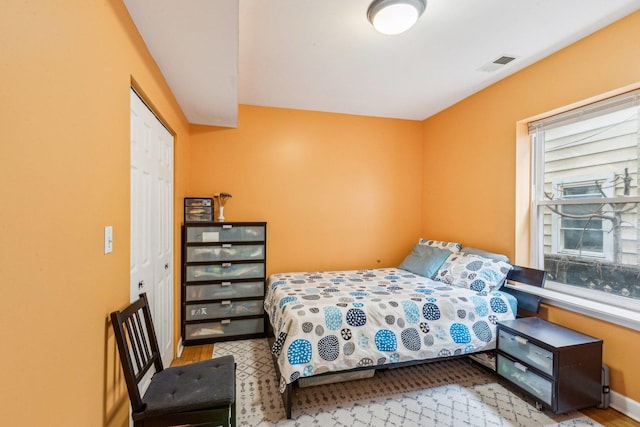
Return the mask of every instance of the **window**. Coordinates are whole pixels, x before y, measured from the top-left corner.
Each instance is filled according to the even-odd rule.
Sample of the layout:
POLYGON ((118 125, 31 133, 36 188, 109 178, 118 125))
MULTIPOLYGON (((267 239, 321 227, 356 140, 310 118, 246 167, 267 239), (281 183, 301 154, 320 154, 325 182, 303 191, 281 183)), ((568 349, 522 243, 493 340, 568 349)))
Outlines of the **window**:
POLYGON ((528 124, 533 147, 532 236, 533 265, 547 270, 550 288, 570 294, 623 306, 640 303, 640 219, 638 215, 638 172, 640 164, 640 91, 635 91, 528 124))
MULTIPOLYGON (((551 252, 555 254, 564 254, 613 260, 612 235, 605 227, 605 220, 597 215, 602 209, 602 205, 598 203, 583 203, 585 204, 562 205, 552 210, 552 243, 551 252)), ((557 179, 552 182, 553 193, 558 195, 561 200, 575 200, 601 198, 613 196, 612 192, 614 179, 612 175, 606 175, 575 178, 557 179), (607 183, 600 186, 596 183, 607 183)))

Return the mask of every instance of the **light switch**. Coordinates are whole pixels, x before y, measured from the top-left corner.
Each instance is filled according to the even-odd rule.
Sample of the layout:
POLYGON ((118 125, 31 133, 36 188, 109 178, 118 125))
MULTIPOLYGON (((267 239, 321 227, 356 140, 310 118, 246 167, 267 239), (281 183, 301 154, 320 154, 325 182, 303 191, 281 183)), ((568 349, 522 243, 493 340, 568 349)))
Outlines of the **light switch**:
POLYGON ((113 233, 112 226, 106 226, 104 230, 104 253, 107 254, 111 253, 113 250, 113 233))

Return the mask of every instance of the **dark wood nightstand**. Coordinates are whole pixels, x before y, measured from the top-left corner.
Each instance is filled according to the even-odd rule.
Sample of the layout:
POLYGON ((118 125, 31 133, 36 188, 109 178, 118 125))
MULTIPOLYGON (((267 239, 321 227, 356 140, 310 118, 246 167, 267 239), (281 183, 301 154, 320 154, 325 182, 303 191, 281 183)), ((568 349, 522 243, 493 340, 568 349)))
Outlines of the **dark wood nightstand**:
POLYGON ((498 323, 497 354, 497 373, 534 398, 537 409, 545 407, 556 413, 563 413, 577 409, 599 405, 601 400, 602 349, 603 341, 535 317, 528 317, 498 323))

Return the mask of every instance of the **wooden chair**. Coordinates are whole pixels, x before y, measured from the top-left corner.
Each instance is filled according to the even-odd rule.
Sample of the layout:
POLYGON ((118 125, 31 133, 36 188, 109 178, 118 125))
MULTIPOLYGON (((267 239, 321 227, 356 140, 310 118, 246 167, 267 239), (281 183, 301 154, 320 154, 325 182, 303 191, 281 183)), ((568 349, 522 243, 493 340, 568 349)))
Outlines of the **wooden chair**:
POLYGON ((173 426, 178 425, 235 426, 235 365, 233 356, 225 356, 182 366, 163 368, 162 362, 148 304, 146 294, 142 293, 139 299, 123 310, 111 313, 111 318, 132 409, 132 416, 135 427, 173 426), (145 375, 153 366, 156 370, 145 393, 142 397, 138 385, 145 375))

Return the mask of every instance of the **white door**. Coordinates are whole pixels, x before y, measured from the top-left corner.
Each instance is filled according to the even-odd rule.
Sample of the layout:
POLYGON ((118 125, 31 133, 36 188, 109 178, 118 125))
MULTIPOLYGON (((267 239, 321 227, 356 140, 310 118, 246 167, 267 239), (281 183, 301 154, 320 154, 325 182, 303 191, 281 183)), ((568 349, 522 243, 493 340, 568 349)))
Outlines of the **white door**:
POLYGON ((173 137, 142 100, 131 89, 131 244, 130 285, 131 301, 136 300, 141 292, 146 292, 151 308, 152 317, 164 365, 168 367, 173 359, 173 199, 173 137))

